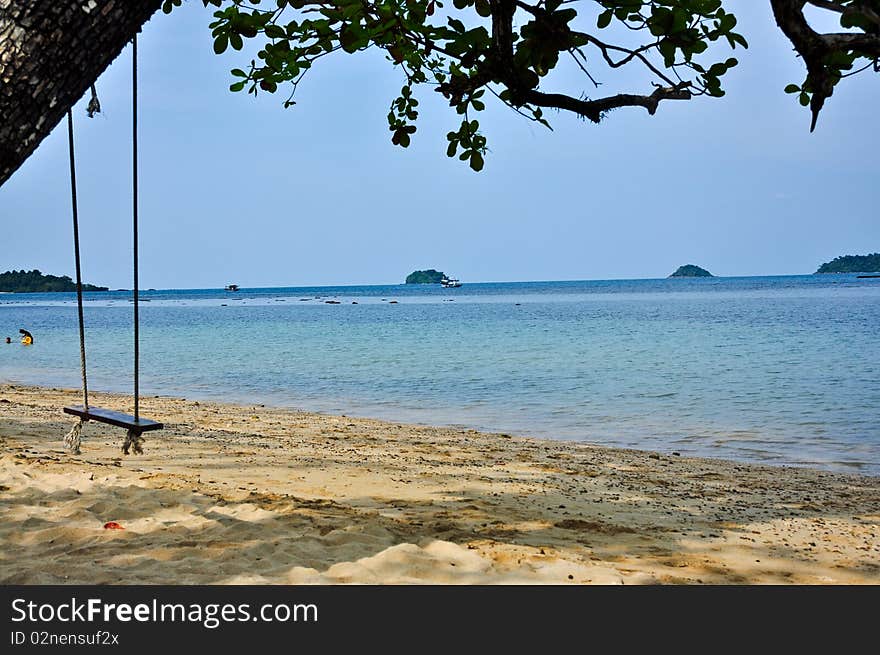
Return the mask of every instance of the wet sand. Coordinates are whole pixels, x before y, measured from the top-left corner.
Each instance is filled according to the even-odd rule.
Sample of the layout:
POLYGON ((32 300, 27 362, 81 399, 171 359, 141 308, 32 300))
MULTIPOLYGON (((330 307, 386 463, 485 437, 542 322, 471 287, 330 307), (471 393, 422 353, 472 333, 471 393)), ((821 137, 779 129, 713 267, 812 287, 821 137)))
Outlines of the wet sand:
MULTIPOLYGON (((142 399, 142 415, 166 422, 164 431, 147 433, 144 455, 121 454, 124 430, 92 422, 85 426, 81 456, 67 454, 60 441, 75 419, 61 413, 61 406, 81 402, 77 391, 0 384, 0 582, 7 584, 101 583, 106 584, 290 584, 309 583, 572 584, 718 583, 880 584, 880 478, 755 465, 444 428, 424 427, 252 406, 235 406, 164 397, 142 399), (111 520, 125 529, 104 529, 111 520)), ((92 394, 92 404, 130 412, 130 400, 118 395, 92 394)))

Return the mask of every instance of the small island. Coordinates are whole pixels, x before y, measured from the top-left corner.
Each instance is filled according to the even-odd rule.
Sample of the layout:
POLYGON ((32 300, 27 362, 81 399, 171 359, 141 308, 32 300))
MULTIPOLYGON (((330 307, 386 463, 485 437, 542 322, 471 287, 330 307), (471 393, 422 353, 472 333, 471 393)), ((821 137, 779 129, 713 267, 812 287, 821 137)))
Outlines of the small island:
POLYGON ((446 278, 445 273, 432 269, 428 269, 426 270, 418 270, 413 272, 406 277, 405 284, 440 284, 442 280, 446 278))
MULTIPOLYGON (((35 269, 31 271, 15 270, 0 273, 0 292, 26 293, 43 292, 67 292, 76 291, 76 284, 67 276, 44 275, 39 270, 35 269)), ((87 284, 83 284, 83 291, 107 291, 109 287, 104 287, 87 284)))
POLYGON ((684 277, 713 277, 713 275, 708 271, 698 266, 691 264, 681 266, 673 273, 669 277, 673 278, 684 277))
POLYGON ((880 253, 872 253, 865 255, 849 255, 839 256, 829 262, 823 263, 816 272, 816 274, 835 273, 873 273, 880 272, 880 253))

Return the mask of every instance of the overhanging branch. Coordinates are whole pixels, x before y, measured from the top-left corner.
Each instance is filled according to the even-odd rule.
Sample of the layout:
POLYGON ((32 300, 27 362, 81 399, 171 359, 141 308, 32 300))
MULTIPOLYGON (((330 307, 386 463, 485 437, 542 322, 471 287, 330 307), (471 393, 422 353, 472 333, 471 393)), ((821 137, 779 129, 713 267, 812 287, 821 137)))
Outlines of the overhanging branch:
MULTIPOLYGON (((815 129, 818 116, 825 102, 833 93, 835 85, 840 78, 840 72, 828 65, 828 57, 835 53, 846 53, 857 52, 867 57, 880 58, 880 35, 865 33, 838 33, 822 34, 815 31, 808 23, 803 13, 806 4, 845 14, 858 8, 851 5, 844 6, 830 0, 770 0, 777 25, 789 39, 803 59, 807 69, 807 84, 812 95, 810 105, 812 114, 811 131, 815 129)), ((861 13, 873 22, 877 15, 868 9, 861 13)))
POLYGON ((651 95, 619 94, 600 99, 588 100, 583 100, 560 94, 550 94, 537 91, 531 91, 525 94, 524 98, 527 103, 538 106, 556 108, 571 111, 588 119, 595 123, 599 123, 604 113, 611 110, 624 107, 644 107, 652 116, 656 111, 659 104, 662 100, 691 100, 692 94, 689 88, 689 83, 685 82, 671 87, 658 87, 651 95))
POLYGON ((0 1, 0 186, 11 176, 58 123, 72 105, 77 102, 161 4, 161 0, 93 0, 86 2, 79 0, 0 1))

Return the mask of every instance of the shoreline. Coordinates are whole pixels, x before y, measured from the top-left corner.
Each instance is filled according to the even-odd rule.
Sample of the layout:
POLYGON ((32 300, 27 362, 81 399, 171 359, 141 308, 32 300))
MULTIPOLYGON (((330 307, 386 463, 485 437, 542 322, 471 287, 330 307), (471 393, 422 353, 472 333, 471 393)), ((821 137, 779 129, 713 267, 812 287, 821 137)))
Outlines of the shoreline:
MULTIPOLYGON (((6 584, 111 583, 222 584, 374 583, 548 584, 718 583, 880 584, 880 481, 877 477, 797 467, 749 464, 583 444, 264 407, 160 397, 142 397, 142 415, 167 423, 164 431, 146 433, 145 455, 123 457, 120 451, 124 430, 87 423, 80 457, 67 454, 60 441, 74 421, 61 413, 62 405, 81 402, 78 391, 0 383, 0 582, 6 584), (108 521, 118 521, 126 530, 104 530, 108 521)), ((131 399, 119 394, 92 393, 93 404, 128 412, 131 399)))
MULTIPOLYGON (((410 410, 390 411, 383 416, 384 409, 357 407, 324 409, 298 407, 279 400, 272 394, 259 398, 260 402, 250 402, 247 394, 239 395, 223 391, 211 393, 194 391, 188 396, 187 392, 158 394, 142 387, 141 398, 183 401, 244 407, 251 407, 324 417, 374 421, 385 424, 405 425, 417 428, 435 428, 463 432, 474 432, 544 442, 577 444, 590 447, 655 453, 670 457, 681 449, 679 456, 684 458, 726 462, 732 465, 756 466, 778 468, 799 468, 831 473, 875 478, 880 484, 880 472, 874 473, 868 468, 871 464, 860 461, 834 460, 763 461, 755 459, 689 452, 686 446, 671 446, 662 450, 636 444, 608 444, 579 437, 566 436, 556 437, 543 435, 540 428, 530 435, 524 428, 493 428, 489 426, 444 421, 440 416, 433 421, 400 415, 410 410)), ((68 393, 74 399, 66 404, 81 404, 81 390, 46 382, 30 382, 0 377, 0 388, 39 389, 68 393)), ((90 385, 89 394, 120 399, 119 411, 130 413, 131 400, 127 400, 129 408, 125 410, 128 392, 103 389, 96 390, 90 385)))

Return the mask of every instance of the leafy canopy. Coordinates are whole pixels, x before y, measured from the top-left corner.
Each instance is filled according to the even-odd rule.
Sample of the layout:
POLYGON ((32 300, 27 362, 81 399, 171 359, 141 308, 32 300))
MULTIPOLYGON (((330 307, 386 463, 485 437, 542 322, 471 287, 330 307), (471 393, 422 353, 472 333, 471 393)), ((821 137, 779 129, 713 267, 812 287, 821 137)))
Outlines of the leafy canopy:
MULTIPOLYGON (((392 100, 387 120, 393 144, 408 147, 419 115, 416 90, 428 88, 440 93, 460 117, 457 129, 448 132, 447 155, 465 161, 477 172, 483 168, 487 145, 477 117, 491 96, 527 118, 549 127, 544 108, 565 110, 597 123, 612 109, 631 106, 642 107, 653 115, 661 101, 723 96, 722 77, 739 62, 730 52, 748 46, 745 37, 736 31, 737 18, 724 9, 720 0, 498 0, 347 0, 202 0, 203 5, 216 7, 211 25, 215 53, 243 49, 247 39, 258 39, 260 51, 247 67, 233 69, 230 91, 255 94, 289 88, 284 107, 294 106, 298 85, 321 58, 339 52, 352 54, 372 47, 384 50, 388 61, 400 71, 403 83, 399 96, 392 100), (638 69, 642 75, 641 93, 598 94, 607 74, 624 67, 638 69), (564 59, 583 73, 583 86, 598 97, 579 89, 570 93, 546 92, 550 77, 564 59)), ((836 83, 854 69, 860 58, 877 68, 877 52, 858 44, 818 45, 816 32, 799 25, 805 3, 841 13, 840 25, 875 35, 880 24, 880 0, 770 0, 778 23, 808 64, 808 77, 801 85, 790 84, 785 90, 813 109, 814 118, 836 83), (816 64, 805 54, 811 48, 818 51, 816 64)), ((170 12, 181 0, 163 0, 163 11, 170 12)))

